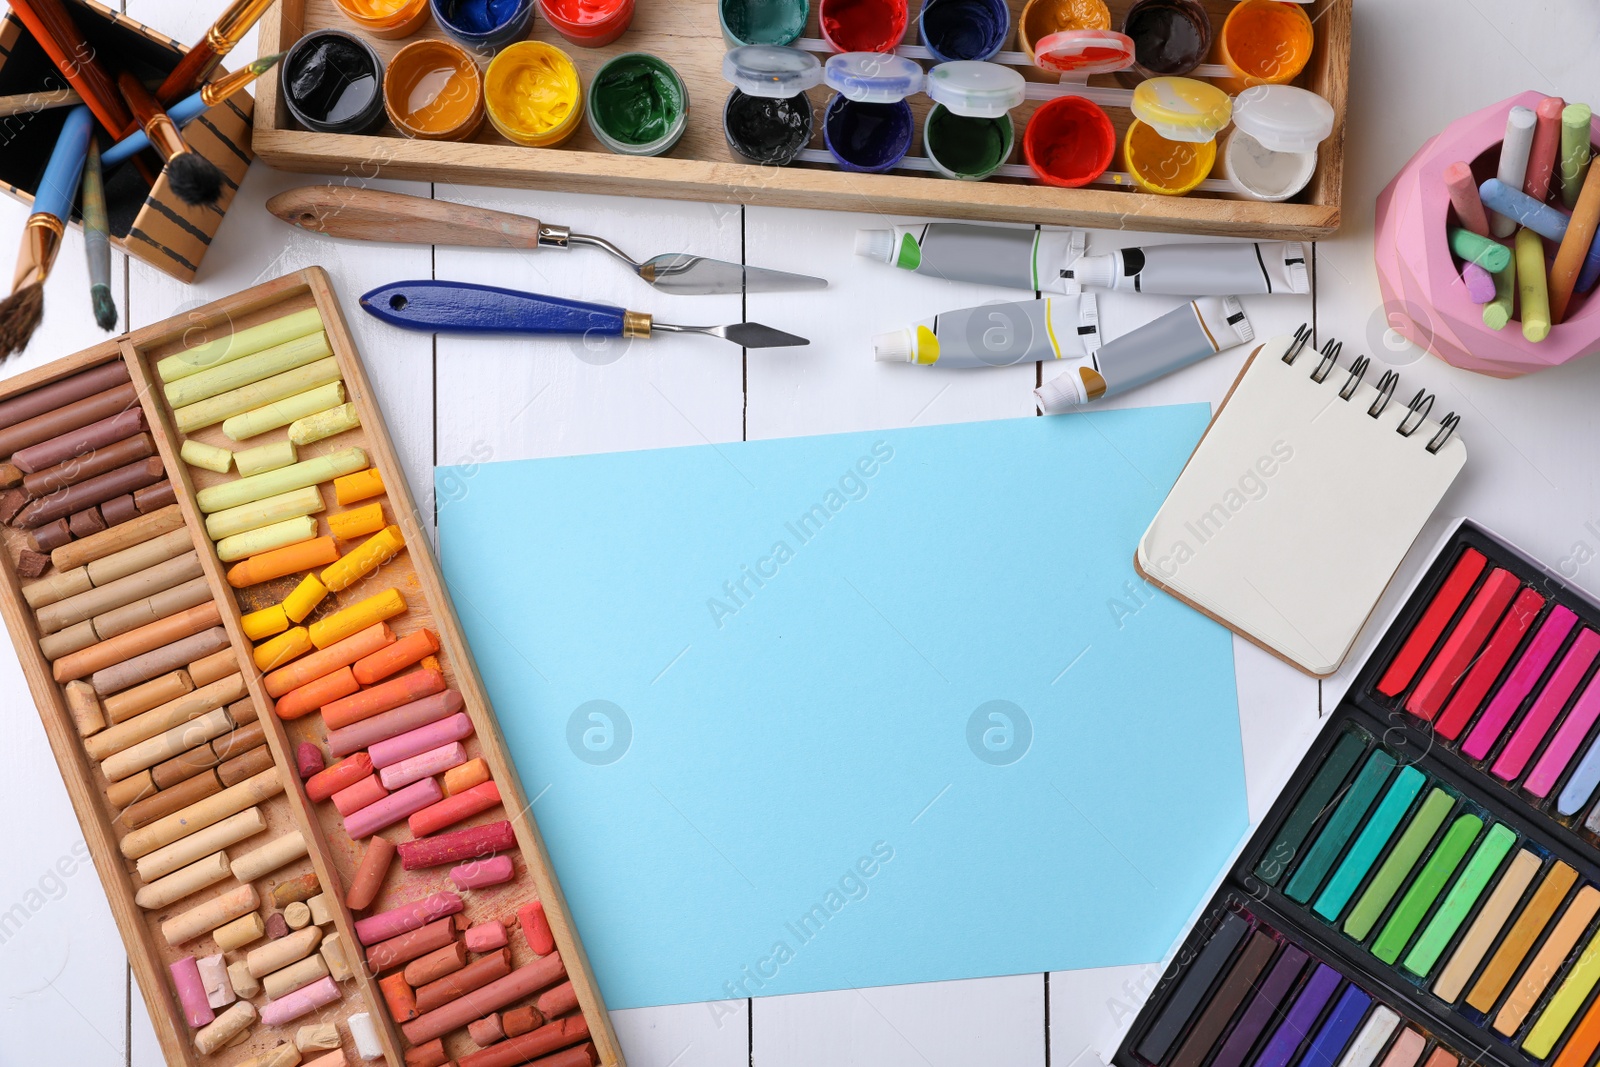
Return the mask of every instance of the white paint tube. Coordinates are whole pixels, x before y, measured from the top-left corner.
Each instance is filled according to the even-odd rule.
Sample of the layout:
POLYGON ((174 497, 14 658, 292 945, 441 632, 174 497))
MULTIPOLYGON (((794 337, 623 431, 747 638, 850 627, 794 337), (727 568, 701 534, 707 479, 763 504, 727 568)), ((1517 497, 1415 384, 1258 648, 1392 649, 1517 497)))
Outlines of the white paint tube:
POLYGON ((1099 348, 1098 313, 1094 294, 1054 295, 1036 300, 989 304, 944 313, 906 328, 878 335, 872 339, 876 361, 892 362, 960 368, 998 367, 1049 360, 1086 360, 1099 348))
POLYGON ((1085 286, 1175 296, 1303 294, 1310 290, 1306 248, 1301 242, 1212 242, 1125 248, 1105 255, 1087 256, 1084 231, 961 223, 932 223, 857 232, 856 254, 921 274, 948 280, 994 285, 1023 290, 1076 293, 1085 286))
POLYGON ((1305 246, 1299 242, 1210 242, 1123 248, 1110 254, 1082 257, 1062 269, 1063 280, 1088 287, 1162 295, 1194 297, 1309 293, 1310 287, 1305 246))
POLYGON ((856 232, 855 253, 930 277, 1031 291, 1078 292, 1078 287, 1064 285, 1059 271, 1084 253, 1086 238, 1084 231, 1037 227, 1013 227, 965 223, 932 223, 856 232))
POLYGON ((1063 414, 1087 403, 1134 388, 1171 373, 1218 352, 1253 340, 1254 332, 1237 298, 1200 297, 1102 346, 1093 362, 1084 362, 1034 390, 1040 410, 1047 414, 1063 414))

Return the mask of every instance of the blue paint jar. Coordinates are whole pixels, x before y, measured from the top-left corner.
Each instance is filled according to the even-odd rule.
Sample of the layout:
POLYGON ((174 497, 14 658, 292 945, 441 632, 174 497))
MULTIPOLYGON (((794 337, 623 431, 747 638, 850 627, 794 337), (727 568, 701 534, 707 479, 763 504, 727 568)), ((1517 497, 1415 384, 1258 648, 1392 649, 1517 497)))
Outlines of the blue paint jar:
POLYGON ((826 63, 823 80, 838 93, 829 102, 823 116, 824 143, 840 167, 849 171, 880 172, 893 168, 904 158, 915 137, 915 120, 907 99, 921 90, 924 78, 922 67, 913 60, 890 53, 857 53, 834 54, 826 63))
POLYGON ((1011 12, 1005 0, 925 0, 918 21, 919 32, 924 45, 937 61, 989 60, 1002 49, 1011 32, 1011 12))
POLYGON ((534 0, 429 0, 435 21, 455 41, 484 55, 492 55, 507 45, 526 37, 533 17, 534 0))

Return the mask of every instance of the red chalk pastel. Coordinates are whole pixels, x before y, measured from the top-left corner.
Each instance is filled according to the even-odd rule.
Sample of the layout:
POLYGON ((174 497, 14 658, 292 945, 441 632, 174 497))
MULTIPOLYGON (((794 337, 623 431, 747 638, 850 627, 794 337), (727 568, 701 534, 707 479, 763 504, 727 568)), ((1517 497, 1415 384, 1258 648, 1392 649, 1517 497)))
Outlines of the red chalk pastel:
MULTIPOLYGON (((517 917, 525 938, 533 951, 540 956, 549 955, 555 948, 554 938, 545 913, 542 901, 536 900, 518 909, 517 917)), ((553 1013, 543 1012, 548 1017, 553 1013)))
POLYGON ((321 750, 312 742, 300 742, 296 750, 296 759, 297 771, 303 781, 309 779, 325 769, 325 760, 321 750))
POLYGON ((408 824, 413 836, 419 838, 438 831, 500 805, 501 797, 496 782, 489 781, 441 800, 411 815, 408 824))
POLYGON ((507 820, 401 843, 397 847, 404 870, 413 870, 453 864, 510 850, 517 845, 512 826, 507 820))

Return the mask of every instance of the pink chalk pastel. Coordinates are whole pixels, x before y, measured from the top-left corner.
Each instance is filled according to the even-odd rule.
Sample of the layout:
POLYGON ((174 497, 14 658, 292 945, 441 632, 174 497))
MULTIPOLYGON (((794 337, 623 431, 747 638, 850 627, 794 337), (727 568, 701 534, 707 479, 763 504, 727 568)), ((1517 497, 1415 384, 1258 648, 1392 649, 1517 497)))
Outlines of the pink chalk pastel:
POLYGON ((1557 717, 1568 702, 1600 651, 1600 634, 1585 627, 1580 632, 1491 768, 1492 774, 1504 781, 1513 781, 1520 775, 1557 717))
POLYGON ((1585 688, 1566 716, 1551 742, 1523 784, 1523 788, 1534 796, 1542 798, 1547 796, 1576 754, 1589 730, 1600 717, 1600 675, 1596 675, 1585 688))
POLYGON ((364 807, 344 819, 344 827, 348 836, 355 839, 363 838, 406 819, 410 815, 442 799, 442 788, 437 780, 429 778, 417 782, 364 807))
POLYGON ((1482 760, 1494 745, 1512 716, 1532 690, 1577 622, 1576 614, 1562 605, 1556 605, 1550 611, 1512 668, 1512 672, 1501 686, 1463 744, 1461 750, 1469 759, 1482 760))
POLYGON ((349 817, 358 811, 386 797, 389 792, 381 782, 377 774, 372 774, 333 794, 331 799, 341 816, 349 817))
POLYGON ((1536 125, 1523 187, 1526 194, 1541 202, 1547 198, 1551 179, 1559 149, 1562 113, 1566 105, 1564 99, 1557 97, 1545 97, 1535 109, 1536 125))
POLYGON ((1465 162, 1456 161, 1446 168, 1444 175, 1449 198, 1461 225, 1472 232, 1486 237, 1490 236, 1488 218, 1472 170, 1465 162))
POLYGON ((197 964, 203 988, 205 989, 209 1006, 214 1009, 226 1007, 232 1004, 237 998, 227 971, 227 963, 222 953, 199 958, 197 964))
POLYGON ((467 758, 466 749, 458 742, 452 742, 408 758, 392 765, 385 766, 381 772, 381 780, 384 787, 390 790, 396 790, 421 779, 438 774, 466 762, 467 758))
POLYGON ((285 995, 269 1003, 260 1009, 260 1024, 267 1027, 283 1025, 340 999, 339 988, 330 977, 325 976, 317 981, 285 995))
POLYGON ((371 945, 407 933, 440 918, 461 912, 464 906, 462 899, 453 892, 440 892, 411 903, 359 920, 355 924, 355 934, 362 945, 371 945))
POLYGON ((468 951, 474 953, 484 953, 506 946, 508 942, 504 924, 498 920, 472 925, 464 934, 463 941, 468 951))
POLYGON ((449 873, 449 880, 459 889, 463 890, 489 887, 510 881, 513 876, 513 862, 509 855, 499 855, 490 858, 470 861, 452 868, 449 873))
POLYGON ((1468 297, 1475 304, 1482 305, 1490 302, 1495 298, 1496 290, 1494 276, 1478 263, 1468 262, 1463 265, 1462 274, 1468 297))
POLYGON ((453 689, 424 698, 342 728, 330 731, 327 740, 330 753, 336 757, 343 757, 366 748, 374 743, 394 737, 462 711, 464 704, 461 694, 453 689))
MULTIPOLYGON (((1497 149, 1505 133, 1508 109, 1514 105, 1536 110, 1545 95, 1531 90, 1466 116, 1426 142, 1380 194, 1376 204, 1374 254, 1386 325, 1453 366, 1496 377, 1512 378, 1552 366, 1558 366, 1600 351, 1600 300, 1589 294, 1574 302, 1565 319, 1540 343, 1526 341, 1515 322, 1498 332, 1483 323, 1483 307, 1470 301, 1444 234, 1455 219, 1444 173, 1451 164, 1465 160, 1479 165, 1473 176, 1477 181, 1496 176, 1497 149)), ((1592 128, 1600 139, 1600 118, 1598 114, 1592 128)))
POLYGON ((209 1003, 199 971, 196 957, 188 956, 173 962, 168 966, 186 1022, 193 1028, 197 1029, 214 1021, 216 1015, 209 1003))
POLYGON ((455 741, 460 741, 472 735, 473 729, 470 718, 464 712, 370 746, 369 755, 375 768, 386 768, 411 757, 455 741))

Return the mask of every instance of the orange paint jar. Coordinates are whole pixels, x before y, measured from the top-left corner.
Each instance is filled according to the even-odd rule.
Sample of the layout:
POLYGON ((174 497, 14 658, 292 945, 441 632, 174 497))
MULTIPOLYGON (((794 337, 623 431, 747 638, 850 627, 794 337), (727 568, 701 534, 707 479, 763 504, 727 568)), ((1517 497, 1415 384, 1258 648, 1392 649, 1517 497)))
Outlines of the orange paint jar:
POLYGON ((405 136, 428 140, 465 140, 477 130, 484 117, 483 81, 475 62, 465 49, 447 40, 430 39, 416 41, 402 48, 390 61, 384 76, 384 100, 389 119, 405 136))
POLYGON ((1104 0, 1028 0, 1017 22, 1017 39, 1019 47, 1032 61, 1035 43, 1052 34, 1072 30, 1108 30, 1111 25, 1110 11, 1104 0))
POLYGON ((418 31, 427 20, 429 7, 428 0, 335 0, 342 13, 368 35, 383 39, 402 39, 418 31))
POLYGON ((1233 96, 1251 86, 1265 84, 1286 84, 1298 77, 1311 56, 1314 43, 1313 25, 1301 4, 1276 0, 1242 0, 1229 14, 1218 37, 1218 56, 1236 77, 1217 80, 1216 84, 1233 96))

